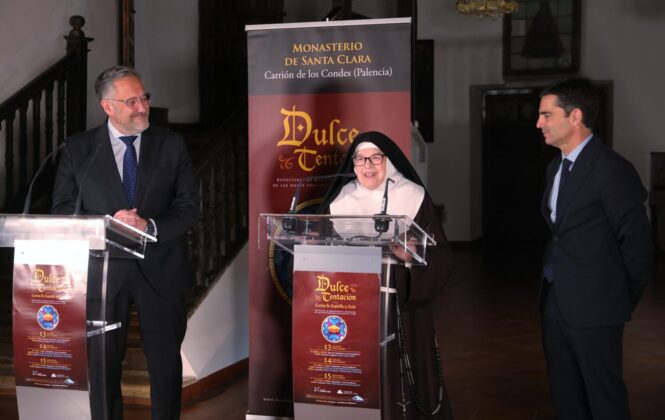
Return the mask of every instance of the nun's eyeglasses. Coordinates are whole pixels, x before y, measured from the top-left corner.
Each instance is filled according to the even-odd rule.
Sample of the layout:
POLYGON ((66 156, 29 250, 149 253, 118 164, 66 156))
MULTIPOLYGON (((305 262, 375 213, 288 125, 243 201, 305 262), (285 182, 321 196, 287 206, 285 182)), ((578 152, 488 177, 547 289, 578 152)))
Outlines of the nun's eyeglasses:
POLYGON ((385 155, 383 154, 375 154, 368 157, 357 155, 352 158, 354 166, 363 166, 365 165, 367 161, 369 161, 374 165, 378 165, 382 163, 384 159, 385 155))

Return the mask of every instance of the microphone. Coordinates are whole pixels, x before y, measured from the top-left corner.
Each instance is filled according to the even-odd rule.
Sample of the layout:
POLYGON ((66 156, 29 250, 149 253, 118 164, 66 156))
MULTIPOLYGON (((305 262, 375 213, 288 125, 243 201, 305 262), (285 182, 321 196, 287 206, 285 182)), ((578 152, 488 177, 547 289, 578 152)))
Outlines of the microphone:
MULTIPOLYGON (((390 182, 394 183, 395 182, 392 178, 387 178, 383 196, 381 208, 381 212, 375 216, 387 215, 388 195, 388 187, 390 182)), ((376 218, 374 227, 375 231, 379 233, 386 233, 389 227, 390 218, 376 218)))
MULTIPOLYGON (((355 178, 357 175, 350 173, 336 173, 338 174, 319 175, 315 176, 301 177, 298 182, 295 189, 294 195, 292 199, 288 214, 295 214, 299 200, 300 191, 305 180, 309 181, 314 180, 328 179, 339 178, 355 178)), ((282 226, 284 230, 289 231, 294 231, 296 223, 296 218, 287 217, 282 220, 282 226)))
POLYGON ((75 209, 73 215, 79 215, 81 208, 82 194, 84 183, 87 178, 87 174, 95 159, 101 149, 102 145, 103 144, 99 143, 93 152, 91 157, 82 175, 78 193, 75 204, 75 209))
POLYGON ((30 206, 31 205, 32 191, 37 179, 45 167, 50 158, 56 155, 60 150, 66 146, 66 142, 63 142, 54 150, 47 155, 44 159, 33 177, 29 186, 24 204, 23 215, 29 214, 30 206))

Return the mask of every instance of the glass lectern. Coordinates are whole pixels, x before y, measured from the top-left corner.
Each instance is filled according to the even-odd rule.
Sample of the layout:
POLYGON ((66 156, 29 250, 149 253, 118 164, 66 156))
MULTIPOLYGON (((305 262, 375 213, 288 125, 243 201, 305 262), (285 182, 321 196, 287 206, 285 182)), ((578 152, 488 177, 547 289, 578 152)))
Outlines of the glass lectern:
POLYGON ((155 237, 146 234, 109 216, 64 216, 0 214, 0 247, 14 247, 13 294, 13 338, 16 391, 20 418, 49 418, 92 419, 91 401, 96 401, 99 411, 105 413, 105 334, 121 327, 120 323, 111 324, 106 322, 106 284, 110 258, 143 258, 147 243, 156 241, 155 237))
POLYGON ((279 259, 293 271, 292 328, 291 334, 294 413, 296 419, 331 419, 348 418, 381 420, 380 402, 385 382, 382 378, 387 370, 386 351, 388 343, 395 339, 394 323, 389 322, 390 311, 394 310, 396 290, 391 275, 394 265, 427 265, 427 249, 437 244, 433 238, 407 216, 381 215, 365 216, 275 214, 260 214, 258 248, 268 247, 269 258, 275 259, 276 252, 288 256, 279 259))

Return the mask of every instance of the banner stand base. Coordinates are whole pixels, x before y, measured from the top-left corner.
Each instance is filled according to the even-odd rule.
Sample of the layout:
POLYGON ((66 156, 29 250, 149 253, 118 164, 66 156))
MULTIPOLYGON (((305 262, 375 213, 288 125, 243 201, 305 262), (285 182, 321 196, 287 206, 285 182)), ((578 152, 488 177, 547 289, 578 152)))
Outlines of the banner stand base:
POLYGON ((278 417, 266 415, 265 415, 246 414, 245 420, 293 420, 293 417, 278 417))

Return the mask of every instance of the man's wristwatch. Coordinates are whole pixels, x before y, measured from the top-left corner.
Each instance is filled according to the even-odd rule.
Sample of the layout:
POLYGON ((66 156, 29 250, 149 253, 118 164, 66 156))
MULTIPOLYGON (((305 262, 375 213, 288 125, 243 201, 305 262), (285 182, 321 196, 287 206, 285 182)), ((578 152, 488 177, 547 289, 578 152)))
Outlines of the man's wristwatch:
POLYGON ((149 219, 144 230, 145 233, 152 236, 156 236, 156 234, 157 232, 155 223, 153 219, 149 219))

